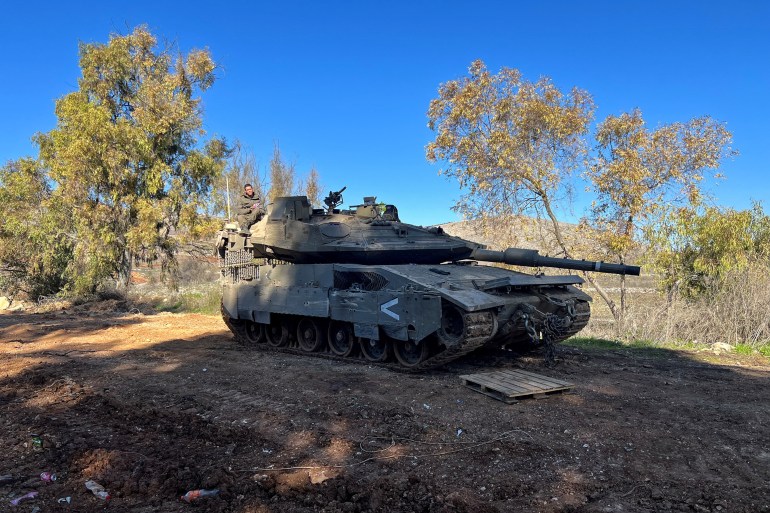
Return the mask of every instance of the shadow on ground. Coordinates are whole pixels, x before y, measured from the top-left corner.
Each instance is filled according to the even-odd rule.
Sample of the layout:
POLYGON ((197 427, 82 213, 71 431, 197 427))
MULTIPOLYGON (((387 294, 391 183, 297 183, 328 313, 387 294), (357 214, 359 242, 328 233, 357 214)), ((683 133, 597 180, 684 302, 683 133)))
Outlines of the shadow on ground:
POLYGON ((571 347, 560 347, 557 366, 547 367, 539 354, 478 354, 426 375, 408 375, 370 366, 240 348, 217 317, 194 315, 41 316, 18 314, 0 316, 0 379, 1 445, 5 452, 0 474, 10 474, 12 481, 0 484, 3 501, 35 489, 40 495, 30 503, 48 511, 94 511, 102 505, 83 485, 86 479, 96 479, 113 493, 110 511, 188 511, 192 507, 178 498, 192 488, 219 489, 219 495, 199 502, 204 511, 231 512, 432 512, 767 511, 770 497, 766 484, 770 476, 770 388, 768 367, 712 365, 684 352, 571 347), (457 375, 514 366, 576 383, 573 393, 506 405, 464 388, 457 375), (39 473, 53 471, 60 477, 52 484, 41 483, 39 473), (68 495, 72 505, 57 502, 68 495))

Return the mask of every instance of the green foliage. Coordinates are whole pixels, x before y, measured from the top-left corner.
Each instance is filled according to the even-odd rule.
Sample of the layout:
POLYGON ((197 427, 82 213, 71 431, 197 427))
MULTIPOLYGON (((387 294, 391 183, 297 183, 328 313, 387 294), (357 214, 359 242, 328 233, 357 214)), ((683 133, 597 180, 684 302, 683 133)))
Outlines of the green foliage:
POLYGON ((34 159, 25 158, 5 164, 0 170, 0 265, 0 288, 11 293, 22 292, 33 298, 57 293, 66 286, 68 277, 67 268, 72 257, 73 244, 62 229, 68 221, 67 213, 61 206, 50 200, 51 190, 44 172, 34 159))
POLYGON ((197 144, 202 128, 200 100, 196 94, 209 88, 214 82, 216 65, 206 50, 194 50, 185 57, 170 47, 158 49, 156 39, 145 27, 139 27, 126 36, 113 35, 107 44, 81 44, 79 88, 56 101, 57 127, 50 132, 37 135, 35 139, 40 149, 38 186, 47 195, 34 219, 44 239, 62 244, 54 260, 45 263, 46 272, 59 276, 60 285, 80 294, 92 292, 107 279, 116 278, 120 284, 128 284, 133 259, 160 260, 164 269, 173 277, 179 234, 187 231, 194 235, 215 178, 221 174, 228 149, 223 140, 211 139, 202 148, 197 144))
POLYGON ((563 345, 585 348, 606 349, 619 349, 625 346, 620 341, 601 338, 589 337, 572 337, 563 342, 563 345))
POLYGON ((760 204, 755 204, 752 209, 741 211, 725 208, 709 207, 698 210, 694 208, 682 208, 670 213, 654 230, 648 231, 648 239, 657 250, 653 257, 653 262, 661 277, 661 285, 670 292, 676 291, 684 297, 691 298, 708 293, 712 294, 724 278, 735 271, 739 272, 753 265, 770 263, 770 218, 764 212, 760 204))
POLYGON ((749 356, 754 353, 754 348, 751 344, 740 343, 735 345, 735 352, 740 355, 749 356))

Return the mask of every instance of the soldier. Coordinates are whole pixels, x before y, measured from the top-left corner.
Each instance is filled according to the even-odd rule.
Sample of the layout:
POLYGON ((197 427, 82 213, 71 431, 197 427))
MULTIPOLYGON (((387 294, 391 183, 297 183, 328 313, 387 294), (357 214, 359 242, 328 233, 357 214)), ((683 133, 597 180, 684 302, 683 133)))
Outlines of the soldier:
POLYGON ((245 184, 240 207, 238 211, 237 219, 240 229, 246 231, 255 223, 261 219, 265 214, 265 212, 261 205, 260 199, 254 192, 254 190, 251 184, 245 184))

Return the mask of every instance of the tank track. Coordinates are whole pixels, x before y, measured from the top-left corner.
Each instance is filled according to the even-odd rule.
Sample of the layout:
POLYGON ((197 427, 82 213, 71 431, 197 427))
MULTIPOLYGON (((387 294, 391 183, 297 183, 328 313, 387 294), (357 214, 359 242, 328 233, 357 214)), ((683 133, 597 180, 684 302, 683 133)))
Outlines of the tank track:
POLYGON ((464 314, 466 336, 456 344, 431 356, 422 362, 412 367, 406 367, 397 363, 387 362, 375 362, 368 360, 357 351, 356 355, 349 357, 342 357, 335 355, 327 348, 323 351, 315 352, 307 352, 296 347, 296 340, 286 347, 276 347, 263 343, 255 344, 249 341, 246 335, 246 324, 241 321, 230 318, 223 306, 221 309, 223 320, 235 337, 237 342, 242 345, 259 350, 319 358, 336 361, 361 363, 403 372, 423 372, 439 368, 483 346, 494 332, 495 322, 493 312, 469 312, 464 314))
POLYGON ((575 313, 572 324, 566 329, 554 337, 553 342, 554 344, 559 343, 571 337, 579 332, 588 324, 590 317, 590 304, 586 301, 580 301, 575 304, 575 313))
POLYGON ((412 368, 398 367, 405 370, 420 371, 438 368, 479 348, 485 344, 493 334, 495 328, 494 324, 495 320, 492 312, 476 312, 472 313, 465 313, 463 316, 467 335, 457 344, 441 351, 412 368))
MULTIPOLYGON (((577 301, 575 305, 575 311, 572 324, 553 338, 553 343, 557 344, 573 336, 582 330, 588 323, 590 319, 590 303, 586 301, 577 301)), ((508 346, 520 344, 528 344, 532 347, 539 347, 543 345, 542 341, 533 346, 530 337, 523 328, 519 332, 508 336, 507 340, 492 339, 488 345, 492 347, 503 346, 508 346)))

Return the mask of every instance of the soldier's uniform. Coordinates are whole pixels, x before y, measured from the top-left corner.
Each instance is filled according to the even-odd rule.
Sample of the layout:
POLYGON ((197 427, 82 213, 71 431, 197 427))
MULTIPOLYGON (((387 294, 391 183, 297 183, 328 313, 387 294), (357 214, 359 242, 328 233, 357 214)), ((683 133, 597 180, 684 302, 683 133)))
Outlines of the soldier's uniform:
POLYGON ((244 193, 241 198, 241 204, 238 210, 237 220, 239 225, 242 230, 248 230, 250 226, 257 222, 264 216, 265 212, 261 204, 260 199, 255 193, 250 196, 244 193))

